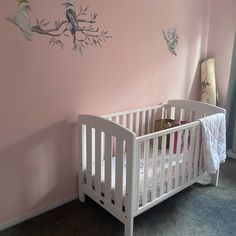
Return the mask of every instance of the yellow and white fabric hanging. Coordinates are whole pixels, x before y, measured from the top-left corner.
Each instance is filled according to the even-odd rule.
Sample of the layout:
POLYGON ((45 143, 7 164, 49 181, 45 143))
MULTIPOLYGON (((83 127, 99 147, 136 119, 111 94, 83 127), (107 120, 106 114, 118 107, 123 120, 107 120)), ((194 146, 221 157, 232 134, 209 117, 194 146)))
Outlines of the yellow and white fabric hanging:
POLYGON ((217 103, 216 83, 215 80, 215 59, 213 58, 205 60, 201 64, 201 101, 207 103, 214 105, 218 104, 217 103))

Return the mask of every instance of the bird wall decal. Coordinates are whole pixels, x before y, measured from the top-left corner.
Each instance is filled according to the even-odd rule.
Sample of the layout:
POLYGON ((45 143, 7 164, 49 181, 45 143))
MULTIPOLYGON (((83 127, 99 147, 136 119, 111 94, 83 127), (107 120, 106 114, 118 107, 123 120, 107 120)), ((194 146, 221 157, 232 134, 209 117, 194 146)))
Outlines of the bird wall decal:
POLYGON ((72 35, 73 35, 73 43, 75 43, 76 39, 76 33, 79 29, 77 18, 77 16, 75 8, 74 1, 70 0, 68 0, 63 4, 65 7, 65 15, 68 22, 69 30, 70 30, 72 35))
POLYGON ((89 6, 85 7, 85 8, 81 5, 78 11, 75 5, 75 0, 67 0, 62 4, 64 7, 65 19, 58 19, 53 22, 50 22, 43 19, 36 18, 35 26, 31 24, 32 20, 30 13, 31 13, 31 5, 29 0, 17 0, 18 5, 12 17, 6 17, 6 20, 18 27, 22 32, 26 39, 32 41, 33 34, 40 34, 51 38, 49 40, 49 45, 58 46, 63 49, 65 45, 64 38, 67 37, 72 37, 72 42, 73 48, 71 49, 77 51, 82 54, 85 49, 90 46, 98 46, 102 47, 102 42, 106 41, 112 37, 107 31, 102 29, 96 25, 97 21, 97 13, 88 13, 89 6), (68 36, 67 32, 71 32, 68 36))
POLYGON ((30 16, 29 14, 31 10, 30 5, 30 3, 26 0, 17 0, 18 4, 18 6, 14 15, 14 19, 15 23, 21 30, 26 39, 32 41, 32 33, 30 16))

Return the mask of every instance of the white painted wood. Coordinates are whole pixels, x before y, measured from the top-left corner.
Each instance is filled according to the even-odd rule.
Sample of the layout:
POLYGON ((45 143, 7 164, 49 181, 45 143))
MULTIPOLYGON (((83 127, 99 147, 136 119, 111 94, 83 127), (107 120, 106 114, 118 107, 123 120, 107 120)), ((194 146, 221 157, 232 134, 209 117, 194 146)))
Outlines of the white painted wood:
POLYGON ((125 128, 127 128, 127 115, 125 113, 122 117, 122 123, 125 128))
POLYGON ((168 103, 168 105, 175 107, 184 108, 182 109, 190 110, 202 113, 206 112, 205 113, 208 115, 210 115, 218 113, 225 113, 225 109, 209 104, 196 101, 186 100, 169 100, 168 103))
POLYGON ((132 219, 128 219, 126 223, 125 224, 125 232, 124 236, 133 236, 133 217, 132 219))
POLYGON ((115 123, 120 124, 120 120, 118 114, 115 118, 115 123))
POLYGON ((85 127, 83 124, 82 125, 78 119, 78 143, 79 141, 78 150, 78 157, 79 173, 78 178, 79 187, 78 185, 79 193, 79 198, 81 202, 85 202, 85 195, 83 191, 84 179, 83 173, 85 169, 84 165, 85 161, 86 153, 84 153, 84 150, 86 150, 85 145, 86 145, 85 140, 86 142, 86 135, 85 137, 86 132, 85 127))
POLYGON ((147 116, 147 133, 151 133, 152 121, 152 110, 148 110, 147 113, 148 111, 147 116))
POLYGON ((160 177, 160 196, 162 196, 164 192, 164 186, 165 170, 165 165, 166 149, 166 140, 167 136, 165 135, 163 135, 162 138, 161 156, 161 168, 160 172, 161 170, 160 177))
POLYGON ((119 116, 126 114, 129 114, 134 113, 132 114, 139 112, 150 110, 152 110, 162 107, 162 103, 160 103, 160 104, 148 107, 136 109, 129 110, 127 111, 118 112, 105 115, 99 116, 106 119, 108 119, 108 117, 112 117, 119 116))
POLYGON ((152 182, 153 180, 152 185, 152 201, 158 196, 156 195, 157 189, 157 162, 158 152, 158 148, 159 138, 157 138, 153 140, 153 171, 152 182))
POLYGON ((183 136, 183 160, 182 167, 181 182, 182 180, 181 184, 184 185, 186 182, 186 172, 187 174, 186 168, 186 164, 188 160, 187 161, 188 156, 187 155, 188 141, 189 133, 189 129, 185 129, 183 136))
MULTIPOLYGON (((132 111, 122 112, 111 115, 104 116, 105 118, 88 115, 79 115, 79 131, 83 125, 86 126, 87 135, 83 135, 83 131, 79 133, 79 137, 81 149, 79 156, 81 161, 79 167, 79 176, 82 176, 82 181, 78 184, 82 186, 81 196, 88 195, 125 224, 125 232, 126 236, 132 235, 133 231, 133 219, 134 217, 195 182, 198 178, 199 174, 197 168, 200 168, 200 175, 203 169, 199 164, 202 157, 200 154, 200 146, 201 142, 200 135, 200 122, 196 121, 177 127, 152 133, 154 125, 154 121, 159 118, 172 118, 174 109, 170 107, 175 107, 175 115, 181 115, 177 110, 185 109, 185 119, 193 120, 196 113, 208 115, 212 113, 223 112, 226 110, 190 101, 172 101, 166 105, 132 111), (115 206, 111 200, 111 179, 112 137, 116 137, 117 142, 116 145, 116 153, 117 159, 116 166, 115 199, 115 206), (147 203, 147 192, 148 164, 150 156, 149 148, 153 147, 153 177, 151 201, 147 203), (158 149, 157 144, 160 137, 162 138, 161 162, 160 187, 160 197, 156 196, 156 191, 157 173, 155 172, 157 164, 158 149), (144 184, 143 189, 146 194, 143 197, 143 204, 139 206, 139 189, 140 191, 139 178, 140 160, 143 149, 144 151, 144 184), (101 195, 101 188, 99 191, 99 180, 99 170, 103 156, 105 156, 105 195, 101 195), (124 157, 124 151, 127 152, 126 186, 125 209, 122 209, 123 186, 123 163, 124 159, 119 157, 124 157), (83 184, 83 170, 87 172, 85 176, 92 179, 92 174, 90 168, 95 153, 95 190, 90 185, 91 180, 87 179, 87 185, 83 184), (167 135, 170 135, 169 163, 165 164, 167 135), (185 167, 188 162, 188 177, 187 182, 183 181, 179 184, 179 175, 185 173, 185 167), (174 158, 173 147, 175 132, 178 132, 177 153, 177 159, 174 158), (180 160, 180 153, 183 131, 184 133, 184 159, 180 160), (172 189, 172 169, 175 168, 175 189, 172 189), (164 182, 166 176, 168 180, 167 193, 164 190, 164 182), (189 140, 188 130, 191 130, 190 145, 188 144, 189 140), (125 141, 127 148, 123 149, 121 144, 125 141), (92 127, 96 130, 95 135, 90 132, 92 127), (133 127, 137 135, 146 134, 138 137, 132 131, 133 127), (181 161, 182 171, 180 173, 180 161, 181 161), (87 159, 83 163, 83 156, 87 159), (167 174, 164 168, 168 168, 167 174), (140 147, 144 144, 144 149, 140 147), (193 170, 193 180, 191 175, 193 170), (127 123, 128 116, 129 126, 127 123), (83 146, 87 147, 84 150, 83 146)), ((216 176, 212 176, 212 183, 216 183, 216 176)))
POLYGON ((135 192, 138 186, 138 183, 136 177, 136 172, 137 168, 139 170, 136 166, 137 161, 136 148, 136 140, 134 135, 133 137, 133 142, 127 144, 127 157, 126 176, 126 191, 125 212, 127 219, 133 219, 133 212, 137 211, 136 210, 136 203, 137 201, 135 192))
POLYGON ((86 154, 87 152, 86 161, 86 185, 90 188, 92 188, 92 132, 91 127, 87 126, 86 129, 86 148, 87 146, 86 154))
POLYGON ((148 140, 144 142, 144 185, 142 195, 142 203, 144 206, 147 202, 148 186, 148 172, 149 156, 149 150, 150 140, 148 140))
POLYGON ((182 137, 182 130, 180 130, 179 132, 178 130, 177 141, 177 154, 176 158, 175 173, 175 187, 176 189, 179 185, 179 182, 180 164, 179 165, 180 161, 180 153, 181 149, 182 137))
MULTIPOLYGON (((91 136, 92 140, 91 143, 92 153, 91 151, 92 157, 92 164, 95 163, 95 129, 93 128, 91 128, 91 136)), ((95 170, 96 169, 92 168, 92 176, 96 175, 95 174, 95 170)))
POLYGON ((151 139, 154 139, 161 136, 169 134, 175 132, 183 130, 187 128, 189 128, 197 126, 200 124, 200 121, 196 121, 194 122, 188 123, 183 125, 167 129, 156 132, 149 134, 138 137, 137 136, 137 141, 143 141, 151 139))
POLYGON ((140 184, 140 167, 141 151, 141 142, 137 142, 136 151, 137 149, 136 154, 137 152, 136 161, 136 171, 135 169, 136 175, 135 181, 136 183, 135 200, 136 200, 135 205, 135 209, 136 211, 139 207, 139 191, 141 187, 140 184))
POLYGON ((123 188, 123 160, 124 162, 123 155, 123 140, 121 140, 117 138, 116 141, 116 158, 115 179, 115 203, 116 207, 120 210, 122 210, 122 206, 123 188))
POLYGON ((118 210, 115 206, 115 205, 108 201, 106 201, 106 198, 100 195, 96 192, 89 188, 88 189, 85 185, 84 190, 86 194, 87 195, 96 202, 102 207, 112 214, 115 217, 123 223, 125 223, 127 220, 126 216, 125 218, 125 213, 122 211, 118 211, 118 210))
POLYGON ((169 153, 168 168, 168 172, 167 177, 168 175, 167 188, 167 192, 169 192, 172 188, 173 184, 172 171, 173 155, 174 139, 174 135, 176 134, 172 133, 170 135, 169 153))
POLYGON ((142 114, 142 119, 141 123, 142 121, 141 130, 141 135, 143 135, 147 132, 145 132, 146 122, 146 111, 143 111, 142 114))
POLYGON ((149 202, 144 206, 140 206, 140 208, 134 213, 134 217, 138 216, 139 215, 153 207, 167 199, 181 191, 190 186, 198 181, 199 181, 200 177, 198 177, 191 181, 187 184, 179 187, 167 193, 162 195, 162 197, 157 198, 154 200, 150 202, 149 202))
POLYGON ((111 147, 112 145, 111 141, 112 137, 107 133, 105 133, 105 194, 105 198, 106 202, 111 202, 111 174, 112 168, 111 164, 112 152, 111 147))
POLYGON ((139 132, 140 126, 140 114, 138 111, 136 114, 136 123, 135 132, 138 137, 140 132, 140 130, 139 132))
POLYGON ((134 117, 132 112, 129 117, 129 128, 132 132, 134 130, 133 127, 133 125, 134 117))
POLYGON ((101 131, 97 129, 96 128, 95 139, 95 171, 95 191, 99 193, 97 194, 101 194, 101 163, 102 159, 101 154, 102 156, 101 141, 101 131))

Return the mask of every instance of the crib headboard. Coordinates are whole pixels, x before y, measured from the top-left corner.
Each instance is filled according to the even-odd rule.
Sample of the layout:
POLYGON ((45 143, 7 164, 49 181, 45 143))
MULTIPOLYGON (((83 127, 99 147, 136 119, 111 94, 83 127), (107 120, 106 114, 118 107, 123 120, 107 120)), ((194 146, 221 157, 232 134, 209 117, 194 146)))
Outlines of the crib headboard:
POLYGON ((168 118, 172 118, 181 120, 190 121, 189 122, 197 120, 200 118, 218 113, 224 113, 227 111, 224 109, 210 104, 199 102, 200 101, 184 100, 169 100, 167 104, 166 106, 165 104, 166 112, 166 117, 168 118), (173 111, 172 107, 173 108, 175 109, 173 111))

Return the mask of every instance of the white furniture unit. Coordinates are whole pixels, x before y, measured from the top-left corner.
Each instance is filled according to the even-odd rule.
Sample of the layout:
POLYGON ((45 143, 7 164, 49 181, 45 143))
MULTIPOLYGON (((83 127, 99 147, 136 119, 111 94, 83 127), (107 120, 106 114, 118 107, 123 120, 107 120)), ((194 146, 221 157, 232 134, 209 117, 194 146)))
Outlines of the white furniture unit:
MULTIPOLYGON (((91 198, 125 224, 125 236, 133 236, 133 221, 135 217, 173 195, 196 182, 204 172, 203 162, 201 152, 201 135, 199 118, 218 113, 225 113, 224 109, 200 102, 185 100, 170 100, 167 104, 141 109, 107 115, 101 117, 89 115, 79 115, 78 119, 79 131, 79 198, 83 203, 85 200, 85 194, 91 198), (154 132, 154 125, 155 119, 168 118, 177 120, 188 121, 189 123, 176 127, 156 132, 154 132)), ((212 184, 217 186, 219 170, 212 178, 212 184)))

